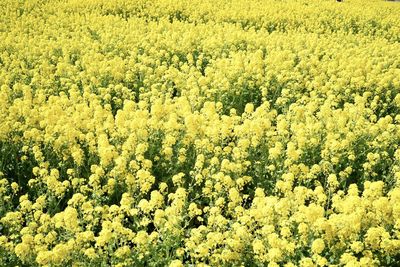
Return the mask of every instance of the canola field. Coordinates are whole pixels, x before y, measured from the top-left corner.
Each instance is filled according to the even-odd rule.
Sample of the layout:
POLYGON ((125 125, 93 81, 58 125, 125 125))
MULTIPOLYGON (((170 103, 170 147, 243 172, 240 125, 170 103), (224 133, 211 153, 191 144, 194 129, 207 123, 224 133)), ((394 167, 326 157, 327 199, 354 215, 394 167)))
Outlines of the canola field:
POLYGON ((369 0, 289 0, 5 0, 0 2, 0 266, 286 266, 400 266, 400 3, 369 0))

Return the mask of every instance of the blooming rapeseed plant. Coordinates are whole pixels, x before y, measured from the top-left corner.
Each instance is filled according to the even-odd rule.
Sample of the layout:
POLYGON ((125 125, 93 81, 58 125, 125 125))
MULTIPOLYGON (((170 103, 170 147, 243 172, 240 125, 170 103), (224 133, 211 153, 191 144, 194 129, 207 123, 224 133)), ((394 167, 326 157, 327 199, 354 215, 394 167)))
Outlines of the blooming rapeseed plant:
POLYGON ((400 41, 399 4, 377 0, 316 1, 241 0, 228 1, 214 0, 133 0, 64 0, 4 1, 0 3, 0 185, 0 266, 340 266, 396 266, 400 264, 400 41))

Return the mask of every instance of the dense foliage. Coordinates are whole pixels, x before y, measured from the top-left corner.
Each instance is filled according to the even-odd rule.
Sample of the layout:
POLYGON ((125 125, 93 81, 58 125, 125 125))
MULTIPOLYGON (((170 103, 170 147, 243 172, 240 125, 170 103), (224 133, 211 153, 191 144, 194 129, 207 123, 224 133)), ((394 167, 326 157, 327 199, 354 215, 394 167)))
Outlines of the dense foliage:
POLYGON ((282 0, 3 0, 0 6, 0 266, 243 266, 394 266, 400 263, 400 4, 381 1, 282 0))

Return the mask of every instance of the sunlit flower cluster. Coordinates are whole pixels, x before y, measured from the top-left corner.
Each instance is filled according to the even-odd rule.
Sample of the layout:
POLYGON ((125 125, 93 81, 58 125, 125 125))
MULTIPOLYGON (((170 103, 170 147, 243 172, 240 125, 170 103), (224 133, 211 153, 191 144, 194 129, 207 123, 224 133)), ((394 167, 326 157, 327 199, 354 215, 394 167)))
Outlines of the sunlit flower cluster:
POLYGON ((55 0, 5 1, 0 2, 0 171, 0 266, 349 266, 396 266, 400 264, 400 47, 400 4, 373 0, 346 0, 340 3, 332 0, 231 0, 153 0, 55 0))

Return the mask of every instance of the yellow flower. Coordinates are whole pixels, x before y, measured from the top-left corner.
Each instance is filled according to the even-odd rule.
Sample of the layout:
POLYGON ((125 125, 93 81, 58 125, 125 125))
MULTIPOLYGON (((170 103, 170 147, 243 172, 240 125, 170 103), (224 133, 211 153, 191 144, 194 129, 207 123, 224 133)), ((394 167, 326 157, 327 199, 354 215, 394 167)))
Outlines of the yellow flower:
POLYGON ((85 256, 86 256, 91 259, 93 259, 97 257, 98 256, 94 248, 90 247, 91 248, 87 248, 84 252, 85 256))
POLYGON ((64 212, 64 220, 65 228, 70 231, 77 232, 75 231, 79 231, 78 226, 79 226, 78 213, 75 209, 71 207, 67 207, 64 212))
POLYGON ((31 252, 31 248, 29 244, 30 243, 23 242, 18 244, 15 247, 15 253, 20 259, 24 260, 28 257, 31 252))
POLYGON ((265 247, 262 241, 258 239, 257 239, 252 242, 252 244, 253 250, 256 255, 261 255, 265 253, 265 247))
POLYGON ((169 265, 169 267, 180 267, 184 266, 180 260, 173 260, 169 265))
POLYGON ((315 239, 312 244, 311 249, 313 253, 317 254, 321 254, 322 252, 325 248, 325 244, 323 240, 324 239, 319 238, 317 239, 315 239))
POLYGON ((52 252, 50 251, 41 251, 37 253, 36 261, 38 264, 43 266, 49 264, 51 261, 52 256, 52 252))

